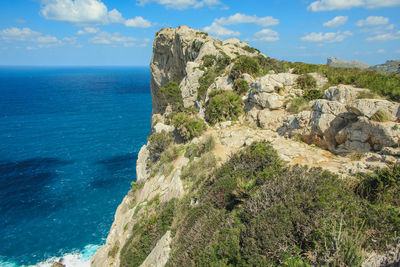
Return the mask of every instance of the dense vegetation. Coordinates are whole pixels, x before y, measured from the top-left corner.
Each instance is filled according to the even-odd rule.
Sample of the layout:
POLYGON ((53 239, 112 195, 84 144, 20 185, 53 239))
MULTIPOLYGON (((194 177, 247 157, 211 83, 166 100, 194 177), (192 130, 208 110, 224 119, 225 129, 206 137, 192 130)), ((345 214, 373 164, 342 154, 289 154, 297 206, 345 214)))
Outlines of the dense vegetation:
POLYGON ((163 109, 165 109, 169 104, 174 112, 183 110, 183 101, 180 88, 179 87, 177 83, 173 81, 169 81, 164 87, 161 87, 157 93, 160 100, 160 104, 163 109))
POLYGON ((239 78, 234 81, 234 83, 233 88, 235 92, 239 95, 243 95, 247 93, 250 88, 250 87, 247 81, 241 78, 239 78))
POLYGON ((325 75, 328 79, 328 85, 326 86, 341 84, 348 84, 363 88, 369 88, 374 92, 382 96, 385 96, 395 101, 400 101, 400 74, 391 74, 369 70, 364 70, 352 68, 353 69, 343 68, 335 68, 325 65, 318 65, 302 63, 296 63, 291 63, 291 67, 294 68, 293 73, 298 74, 305 74, 313 72, 317 72, 325 75))
POLYGON ((189 141, 195 137, 200 136, 207 128, 207 126, 203 119, 194 116, 188 115, 188 114, 184 112, 180 112, 173 116, 172 121, 172 122, 181 138, 185 141, 189 141))
MULTIPOLYGON (((331 173, 318 168, 310 169, 298 166, 290 168, 283 163, 269 144, 264 142, 258 142, 233 155, 229 161, 207 176, 198 174, 199 170, 206 169, 205 159, 208 154, 202 155, 203 164, 199 167, 196 160, 185 169, 185 180, 195 179, 188 196, 178 204, 180 212, 172 225, 175 241, 172 245, 173 250, 167 266, 269 266, 273 265, 296 266, 324 265, 339 266, 359 266, 363 260, 365 251, 382 251, 387 245, 392 243, 400 224, 399 189, 400 179, 398 166, 369 175, 360 176, 357 185, 350 185, 331 173), (191 204, 194 198, 198 200, 196 205, 191 204)), ((209 160, 207 167, 212 169, 215 165, 209 160)))
POLYGON ((210 98, 207 104, 205 113, 206 119, 209 123, 214 124, 218 122, 226 121, 231 120, 237 120, 242 113, 243 115, 242 100, 236 93, 228 91, 218 90, 210 92, 209 96, 210 98))
POLYGON ((198 100, 203 100, 206 98, 206 94, 208 89, 217 77, 220 76, 224 69, 230 64, 231 60, 229 56, 222 52, 221 51, 221 55, 217 56, 211 55, 205 55, 202 60, 203 60, 203 64, 200 68, 205 71, 201 78, 200 76, 199 83, 200 85, 198 89, 198 100))
POLYGON ((173 141, 173 137, 172 134, 164 130, 161 132, 152 134, 147 138, 149 142, 148 150, 149 150, 151 161, 155 162, 160 159, 161 155, 170 145, 173 141))

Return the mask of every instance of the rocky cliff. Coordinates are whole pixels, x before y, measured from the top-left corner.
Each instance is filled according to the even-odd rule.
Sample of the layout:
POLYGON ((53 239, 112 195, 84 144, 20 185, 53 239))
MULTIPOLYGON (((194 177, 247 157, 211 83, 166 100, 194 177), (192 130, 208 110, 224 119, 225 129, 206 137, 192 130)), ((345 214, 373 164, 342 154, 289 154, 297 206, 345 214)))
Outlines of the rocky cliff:
POLYGON ((370 67, 372 67, 371 66, 367 64, 356 60, 352 61, 346 61, 339 58, 333 57, 328 57, 327 61, 327 65, 334 67, 343 68, 355 68, 366 69, 370 67))
MULTIPOLYGON (((153 103, 152 132, 147 145, 141 148, 137 163, 137 180, 118 208, 107 241, 92 258, 91 266, 201 266, 216 265, 254 266, 296 263, 318 264, 335 262, 339 265, 355 263, 371 266, 395 262, 400 253, 394 239, 397 225, 394 221, 400 219, 398 203, 391 204, 393 221, 374 222, 375 217, 367 222, 356 221, 364 215, 349 213, 344 195, 351 195, 352 199, 347 205, 366 206, 363 212, 372 213, 365 199, 347 186, 362 188, 356 177, 371 176, 376 169, 392 168, 400 163, 400 103, 378 97, 366 88, 358 88, 351 85, 333 84, 321 73, 300 73, 295 65, 271 59, 237 39, 222 41, 212 38, 203 32, 184 27, 162 29, 156 35, 153 46, 151 90, 153 103), (294 192, 288 198, 298 196, 289 203, 307 203, 293 210, 305 210, 294 217, 284 215, 289 204, 279 206, 279 217, 274 212, 273 203, 279 203, 287 192, 294 192), (355 231, 352 227, 371 234, 357 239, 359 247, 349 247, 355 231), (329 196, 331 188, 340 188, 341 181, 354 181, 346 184, 347 193, 336 191, 329 196), (328 177, 318 169, 302 169, 296 165, 321 168, 334 174, 328 177), (314 201, 304 200, 306 192, 314 192, 314 201), (334 225, 334 233, 324 226, 334 225), (284 177, 294 180, 282 184, 284 177), (276 234, 282 230, 286 239, 276 234), (336 203, 337 210, 328 208, 336 203), (269 229, 265 222, 277 228, 269 229), (308 187, 304 194, 295 195, 308 187), (262 214, 270 214, 260 221, 262 214), (331 197, 329 205, 324 202, 331 197), (313 203, 324 203, 317 207, 313 203), (306 215, 315 208, 311 215, 306 215)), ((377 207, 374 212, 388 213, 377 207)))

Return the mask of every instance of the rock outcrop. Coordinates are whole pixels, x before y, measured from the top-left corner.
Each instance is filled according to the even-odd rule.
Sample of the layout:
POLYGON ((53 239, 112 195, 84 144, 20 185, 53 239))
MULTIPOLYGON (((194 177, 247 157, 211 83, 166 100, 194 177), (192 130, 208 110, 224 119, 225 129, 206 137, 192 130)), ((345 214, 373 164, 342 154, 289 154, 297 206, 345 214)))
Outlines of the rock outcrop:
MULTIPOLYGON (((295 100, 304 100, 305 91, 297 87, 298 75, 290 72, 276 73, 266 71, 265 75, 238 74, 248 85, 249 90, 241 97, 244 112, 236 122, 224 121, 208 127, 204 134, 184 143, 180 138, 174 140, 178 150, 200 144, 212 136, 216 146, 210 151, 217 160, 219 165, 227 161, 232 154, 255 141, 269 141, 280 157, 290 165, 298 164, 324 168, 345 177, 349 174, 359 172, 369 172, 375 168, 381 168, 393 163, 400 163, 400 104, 383 99, 359 99, 370 90, 346 85, 332 86, 322 92, 324 98, 308 101, 297 114, 290 113, 289 109, 295 100), (348 158, 351 153, 363 153, 363 157, 356 159, 348 158)), ((206 33, 183 26, 175 29, 167 28, 157 32, 153 47, 151 90, 153 104, 152 133, 171 133, 176 136, 179 126, 171 125, 172 106, 162 107, 158 92, 166 83, 173 81, 178 83, 184 107, 190 109, 196 118, 204 118, 204 110, 209 100, 209 93, 215 90, 236 91, 231 73, 236 58, 242 56, 258 57, 263 55, 237 39, 231 39, 223 42, 209 37, 206 33), (205 84, 202 80, 208 70, 204 63, 205 56, 218 60, 230 59, 204 89, 204 99, 199 98, 199 88, 205 84)), ((150 155, 150 142, 139 151, 136 169, 137 181, 119 206, 115 215, 115 219, 105 243, 92 258, 91 265, 97 267, 121 265, 120 254, 126 244, 133 236, 131 229, 142 220, 157 212, 157 206, 152 206, 153 201, 164 205, 173 199, 184 199, 191 185, 182 180, 182 171, 193 160, 190 156, 177 152, 168 163, 152 162, 150 155)), ((163 231, 140 266, 164 266, 168 261, 175 237, 173 231, 163 231)), ((311 73, 320 89, 327 83, 327 79, 319 73, 311 73)), ((188 203, 195 206, 199 199, 191 199, 188 203)), ((368 66, 354 62, 364 68, 368 66)), ((332 62, 341 62, 332 58, 332 62)))
POLYGON ((373 66, 372 66, 367 69, 391 73, 400 73, 400 59, 396 60, 387 60, 386 63, 373 66))
POLYGON ((372 67, 371 66, 367 64, 356 60, 352 61, 346 61, 339 58, 332 57, 328 57, 327 61, 327 65, 334 67, 341 68, 353 68, 366 69, 370 67, 372 67))

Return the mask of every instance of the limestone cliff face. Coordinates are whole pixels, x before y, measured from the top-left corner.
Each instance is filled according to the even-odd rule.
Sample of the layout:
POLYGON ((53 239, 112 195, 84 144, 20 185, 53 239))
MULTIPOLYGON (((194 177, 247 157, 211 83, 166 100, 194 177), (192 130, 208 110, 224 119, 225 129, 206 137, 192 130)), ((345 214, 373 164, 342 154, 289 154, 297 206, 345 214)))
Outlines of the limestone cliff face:
MULTIPOLYGON (((186 143, 181 140, 175 140, 182 148, 203 142, 207 136, 213 136, 216 144, 212 152, 221 164, 228 159, 230 155, 255 141, 268 140, 277 151, 280 157, 291 164, 299 164, 321 167, 344 176, 349 173, 361 171, 367 172, 376 167, 384 167, 388 164, 400 162, 400 132, 399 128, 400 114, 400 104, 382 99, 358 99, 360 94, 369 90, 346 85, 333 86, 324 91, 322 99, 309 101, 297 115, 290 112, 290 104, 293 99, 303 96, 304 92, 296 86, 299 75, 286 71, 279 73, 271 71, 258 76, 240 73, 239 77, 249 85, 249 90, 242 96, 244 113, 237 122, 225 121, 209 127, 204 134, 186 143), (347 155, 355 152, 364 153, 364 157, 351 161, 347 155), (377 121, 372 118, 383 111, 387 117, 384 121, 377 121)), ((161 108, 158 90, 171 80, 178 84, 185 107, 194 107, 199 112, 195 116, 204 119, 204 107, 208 100, 208 94, 215 90, 234 91, 234 83, 229 74, 234 66, 235 59, 241 56, 266 57, 235 38, 223 42, 212 38, 205 33, 183 26, 175 29, 167 28, 157 32, 153 46, 153 55, 151 63, 151 89, 153 105, 152 133, 171 132, 175 134, 177 129, 172 125, 168 125, 170 110, 161 108), (212 56, 217 60, 222 57, 230 60, 211 82, 203 100, 199 100, 198 93, 202 78, 207 70, 204 63, 204 56, 212 56)), ((121 266, 121 253, 128 240, 134 238, 131 229, 143 218, 157 211, 157 206, 153 206, 154 198, 161 204, 172 200, 186 197, 188 186, 181 180, 182 168, 188 164, 190 158, 181 154, 168 164, 169 171, 158 171, 167 166, 150 165, 150 153, 147 145, 140 150, 136 167, 137 175, 137 183, 123 200, 116 212, 114 222, 105 243, 91 259, 91 266, 97 267, 110 266, 121 266)), ((174 238, 169 230, 162 235, 143 261, 141 266, 164 266, 169 258, 174 238)), ((317 73, 310 73, 315 79, 318 88, 322 88, 327 82, 326 78, 317 73)))

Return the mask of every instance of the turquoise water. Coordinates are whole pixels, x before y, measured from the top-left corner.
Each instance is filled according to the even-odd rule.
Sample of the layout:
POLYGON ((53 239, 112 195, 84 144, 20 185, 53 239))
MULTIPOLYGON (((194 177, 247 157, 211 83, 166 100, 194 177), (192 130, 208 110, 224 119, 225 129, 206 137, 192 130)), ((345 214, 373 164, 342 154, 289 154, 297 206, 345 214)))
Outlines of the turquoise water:
POLYGON ((34 68, 22 67, 14 68, 0 67, 0 266, 5 266, 6 262, 13 266, 37 264, 50 258, 63 256, 70 260, 88 260, 99 245, 103 244, 110 228, 116 208, 130 188, 130 182, 135 180, 135 165, 139 149, 145 142, 150 129, 151 105, 150 84, 150 72, 148 68, 34 68))

